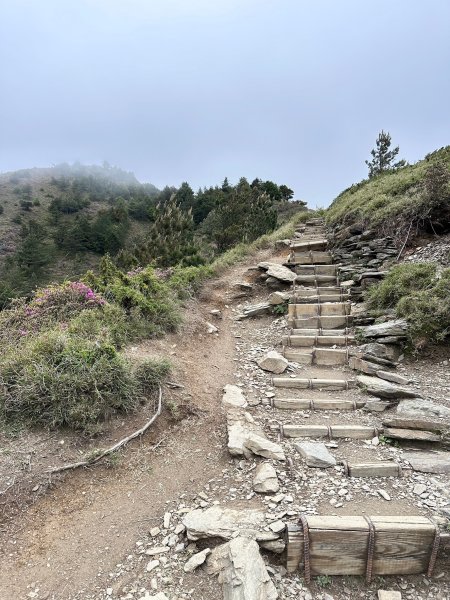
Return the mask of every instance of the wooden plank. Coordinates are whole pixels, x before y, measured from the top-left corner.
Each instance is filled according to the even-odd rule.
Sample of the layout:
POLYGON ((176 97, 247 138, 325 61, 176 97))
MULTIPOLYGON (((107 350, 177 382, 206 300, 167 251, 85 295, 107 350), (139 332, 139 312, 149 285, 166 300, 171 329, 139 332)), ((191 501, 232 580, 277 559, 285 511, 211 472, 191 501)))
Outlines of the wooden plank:
MULTIPOLYGON (((311 575, 364 575, 366 571, 367 551, 369 536, 369 525, 362 516, 338 517, 337 516, 307 516, 309 531, 311 575)), ((421 517, 375 516, 371 518, 375 531, 375 544, 373 560, 373 575, 411 574, 424 572, 427 568, 435 533, 435 526, 429 519, 421 517)), ((298 525, 288 525, 287 570, 293 573, 303 562, 304 542, 302 528, 298 525)))
POLYGON ((318 398, 310 399, 300 399, 278 398, 274 400, 274 407, 279 409, 294 410, 334 410, 338 409, 343 410, 352 410, 363 407, 365 405, 365 401, 359 401, 353 402, 349 400, 333 399, 322 399, 318 398))
POLYGON ((279 377, 274 377, 272 380, 272 384, 276 387, 299 389, 325 389, 333 391, 356 387, 356 381, 354 380, 323 379, 315 378, 307 379, 301 378, 279 377))
POLYGON ((419 441, 434 442, 441 442, 441 437, 434 433, 426 431, 418 430, 395 428, 385 428, 383 433, 385 437, 394 439, 403 440, 419 441))
POLYGON ((388 477, 390 476, 397 477, 401 475, 401 468, 398 463, 391 461, 379 461, 381 462, 367 463, 348 464, 348 475, 351 477, 388 477))
POLYGON ((283 425, 283 430, 284 436, 288 438, 309 437, 322 437, 330 435, 331 439, 332 438, 372 439, 376 434, 375 428, 371 427, 356 425, 334 425, 330 426, 320 425, 283 425))

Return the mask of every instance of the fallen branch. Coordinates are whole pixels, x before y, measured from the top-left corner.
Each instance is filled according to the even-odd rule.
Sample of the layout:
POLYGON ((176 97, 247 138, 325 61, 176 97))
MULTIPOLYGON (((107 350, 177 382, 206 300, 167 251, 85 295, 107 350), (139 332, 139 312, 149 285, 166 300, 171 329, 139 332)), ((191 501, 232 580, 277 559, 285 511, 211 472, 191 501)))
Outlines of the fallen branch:
POLYGON ((404 242, 398 255, 396 260, 398 261, 400 258, 406 245, 409 238, 409 237, 413 223, 413 221, 411 221, 410 226, 408 231, 407 236, 404 242))
POLYGON ((65 465, 61 467, 58 467, 48 470, 47 473, 54 474, 81 467, 91 466, 124 446, 130 441, 144 434, 147 430, 161 413, 162 407, 162 390, 160 385, 159 387, 159 394, 158 407, 157 411, 150 420, 146 422, 144 426, 130 435, 124 438, 109 448, 92 457, 91 459, 65 465))

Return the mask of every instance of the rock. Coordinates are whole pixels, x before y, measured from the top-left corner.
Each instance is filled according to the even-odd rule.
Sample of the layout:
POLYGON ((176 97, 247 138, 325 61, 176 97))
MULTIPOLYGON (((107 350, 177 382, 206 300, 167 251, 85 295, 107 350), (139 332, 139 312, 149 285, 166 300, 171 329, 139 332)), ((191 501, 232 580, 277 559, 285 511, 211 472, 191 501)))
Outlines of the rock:
POLYGON ((413 493, 420 496, 422 494, 427 490, 427 486, 424 484, 416 484, 413 489, 413 493))
POLYGON ((210 334, 218 333, 219 329, 215 326, 212 324, 208 322, 206 322, 207 329, 207 333, 210 334))
POLYGON ((247 282, 242 282, 241 281, 233 283, 232 288, 240 290, 246 292, 251 292, 253 289, 253 285, 247 282))
POLYGON ((160 561, 155 559, 151 561, 147 564, 146 569, 147 572, 151 572, 152 570, 160 565, 160 561))
POLYGON ((274 245, 276 249, 290 248, 291 241, 290 239, 284 239, 280 240, 276 240, 274 245))
POLYGON ((279 534, 285 530, 286 526, 284 522, 280 520, 270 523, 269 528, 270 530, 277 534, 279 534))
POLYGON ((440 474, 441 473, 450 473, 450 453, 446 452, 422 452, 412 453, 405 452, 403 455, 403 459, 410 463, 411 467, 416 471, 420 472, 440 474))
POLYGON ((381 370, 377 371, 377 376, 385 380, 401 385, 406 385, 410 382, 409 381, 408 379, 396 373, 394 373, 381 370))
POLYGON ((358 383, 365 388, 368 394, 384 398, 415 398, 419 395, 417 391, 411 390, 401 387, 377 377, 373 377, 364 375, 359 375, 357 378, 358 383))
POLYGON ((364 338, 377 338, 390 336, 405 337, 408 330, 408 324, 406 320, 402 319, 396 319, 376 324, 361 328, 359 331, 364 338))
POLYGON ((183 521, 187 531, 187 536, 189 540, 196 541, 200 539, 215 538, 219 538, 229 540, 238 535, 242 535, 255 540, 263 545, 266 542, 277 540, 279 536, 271 531, 265 531, 266 526, 265 515, 262 510, 249 508, 233 509, 216 505, 206 509, 196 509, 191 511, 184 516, 183 521))
POLYGON ((191 556, 184 566, 184 572, 192 572, 206 561, 207 557, 211 552, 210 548, 206 548, 206 549, 191 556))
POLYGON ((294 445, 300 454, 305 458, 307 466, 311 467, 326 468, 331 467, 336 465, 336 460, 323 443, 309 442, 305 442, 295 443, 294 445))
POLYGON ((162 546, 158 547, 148 548, 145 552, 145 554, 151 556, 168 552, 171 549, 167 546, 162 546))
POLYGON ((271 305, 268 303, 260 303, 245 307, 242 312, 237 318, 237 320, 242 320, 242 319, 256 316, 269 313, 271 309, 271 305))
POLYGON ((224 388, 224 393, 222 399, 222 404, 226 406, 237 407, 247 407, 247 401, 245 397, 241 388, 235 385, 227 384, 224 388))
POLYGON ((390 495, 384 490, 382 489, 378 489, 377 491, 380 496, 387 501, 390 501, 391 499, 390 495))
POLYGON ((255 474, 253 480, 253 488, 255 492, 262 493, 275 493, 279 491, 279 484, 276 472, 274 467, 269 463, 265 462, 258 465, 256 469, 255 474))
POLYGON ((384 428, 383 435, 387 438, 402 440, 423 441, 436 443, 441 441, 441 436, 431 432, 422 430, 401 428, 384 428))
POLYGON ((450 418, 450 409, 444 406, 425 400, 419 398, 415 398, 411 400, 402 400, 397 407, 397 413, 403 415, 413 416, 427 418, 437 418, 435 417, 444 418, 450 418))
POLYGON ((377 400, 370 400, 366 402, 363 409, 372 412, 382 412, 384 411, 391 406, 391 402, 387 401, 377 400))
POLYGON ((354 370, 360 371, 366 374, 371 375, 377 375, 380 366, 371 362, 363 360, 360 358, 353 356, 349 357, 349 367, 354 370))
POLYGON ((276 374, 280 374, 284 372, 288 366, 289 363, 287 359, 282 356, 281 354, 276 351, 269 351, 263 358, 257 361, 258 366, 262 369, 276 374))
POLYGON ((264 433, 254 422, 251 416, 242 409, 230 409, 227 413, 228 449, 231 455, 236 456, 244 456, 249 459, 252 453, 270 459, 281 460, 285 460, 285 456, 281 446, 272 442, 266 438, 264 433))
POLYGON ((401 597, 401 592, 397 591, 385 590, 378 590, 378 600, 401 600, 402 596, 401 597))
POLYGON ((263 262, 258 265, 258 269, 259 268, 266 271, 267 275, 283 282, 290 283, 294 282, 296 280, 297 276, 292 270, 278 263, 263 262))
POLYGON ((155 595, 150 595, 150 593, 145 591, 145 595, 139 598, 139 600, 169 600, 169 598, 162 592, 160 592, 155 595))
POLYGON ((260 554, 258 546, 254 540, 243 537, 238 537, 214 549, 208 559, 206 569, 208 573, 218 575, 218 581, 223 585, 223 597, 227 600, 276 600, 278 595, 269 575, 264 562, 260 554))
POLYGON ((272 305, 279 305, 288 302, 290 298, 290 294, 279 291, 275 291, 270 294, 268 298, 268 302, 272 305))

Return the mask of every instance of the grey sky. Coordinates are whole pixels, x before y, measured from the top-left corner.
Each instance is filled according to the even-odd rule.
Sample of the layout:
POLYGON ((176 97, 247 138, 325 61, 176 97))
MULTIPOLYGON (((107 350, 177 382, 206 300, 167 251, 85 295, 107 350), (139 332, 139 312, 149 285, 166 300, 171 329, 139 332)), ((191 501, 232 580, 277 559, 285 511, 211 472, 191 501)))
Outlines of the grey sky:
POLYGON ((109 161, 158 186, 189 181, 193 187, 218 183, 226 176, 232 181, 243 175, 251 179, 257 176, 287 184, 312 206, 328 204, 342 189, 366 176, 365 161, 380 129, 389 130, 403 157, 413 162, 429 151, 450 143, 450 2, 446 0, 9 0, 3 0, 0 9, 0 171, 78 160, 84 163, 109 161))

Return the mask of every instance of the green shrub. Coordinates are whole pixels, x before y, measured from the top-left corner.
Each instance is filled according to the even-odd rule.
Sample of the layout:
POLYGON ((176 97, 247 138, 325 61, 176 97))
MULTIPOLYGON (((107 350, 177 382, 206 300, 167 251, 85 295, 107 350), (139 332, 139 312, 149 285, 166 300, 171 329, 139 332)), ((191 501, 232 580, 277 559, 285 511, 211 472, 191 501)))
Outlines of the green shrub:
POLYGON ((369 288, 366 295, 370 308, 377 309, 394 308, 402 297, 406 296, 418 290, 422 290, 432 286, 436 275, 436 266, 432 263, 418 263, 416 264, 403 264, 393 267, 388 273, 384 280, 379 284, 369 288))

